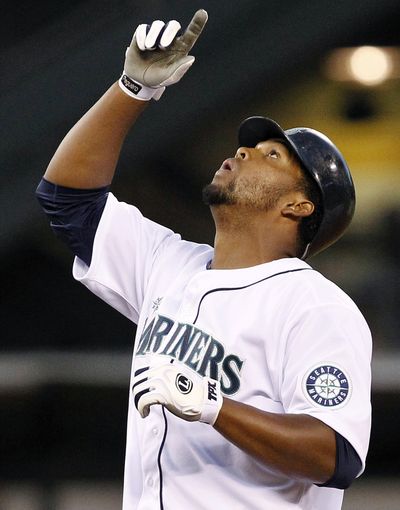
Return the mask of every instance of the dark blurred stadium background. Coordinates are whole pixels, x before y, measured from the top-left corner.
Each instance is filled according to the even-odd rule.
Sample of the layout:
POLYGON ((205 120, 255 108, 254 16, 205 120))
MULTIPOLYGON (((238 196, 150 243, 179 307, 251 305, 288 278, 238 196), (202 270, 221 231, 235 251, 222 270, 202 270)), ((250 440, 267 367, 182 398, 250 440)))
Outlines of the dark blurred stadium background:
POLYGON ((154 102, 132 131, 125 145, 113 189, 119 198, 137 204, 147 216, 172 228, 189 239, 212 243, 213 225, 207 209, 201 203, 201 189, 224 158, 235 154, 237 125, 246 116, 259 113, 273 117, 285 127, 304 125, 325 131, 342 149, 353 172, 359 200, 353 226, 337 245, 310 262, 350 294, 368 319, 374 337, 373 390, 374 418, 368 466, 365 475, 353 485, 345 498, 344 510, 400 509, 399 459, 400 331, 400 210, 400 77, 395 62, 390 78, 369 86, 353 81, 336 81, 326 71, 329 54, 337 48, 369 45, 395 49, 400 45, 400 4, 398 0, 329 1, 325 0, 186 0, 110 1, 72 0, 68 2, 27 1, 2 5, 0 62, 1 146, 0 192, 2 211, 0 218, 1 297, 0 318, 0 510, 112 510, 120 507, 130 358, 134 330, 132 325, 71 279, 71 255, 53 236, 33 194, 48 162, 67 130, 121 73, 124 51, 137 24, 155 19, 179 19, 185 25, 198 7, 208 10, 210 18, 205 33, 193 51, 198 60, 181 84, 168 90, 158 104, 154 102))

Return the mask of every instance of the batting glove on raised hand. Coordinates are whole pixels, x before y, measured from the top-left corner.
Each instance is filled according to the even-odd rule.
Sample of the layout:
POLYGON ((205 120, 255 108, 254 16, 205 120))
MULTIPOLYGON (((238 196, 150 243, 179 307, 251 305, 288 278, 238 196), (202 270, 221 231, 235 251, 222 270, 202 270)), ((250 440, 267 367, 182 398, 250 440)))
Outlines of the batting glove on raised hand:
POLYGON ((183 35, 178 36, 181 26, 178 21, 172 20, 167 23, 158 20, 153 22, 152 25, 142 24, 137 27, 131 43, 126 52, 123 74, 119 81, 120 88, 129 95, 139 100, 159 99, 167 86, 178 82, 194 62, 195 57, 188 55, 207 22, 208 16, 206 10, 198 10, 193 17, 183 35))
POLYGON ((219 382, 207 377, 202 377, 182 363, 166 356, 161 356, 154 355, 149 366, 137 370, 134 375, 132 388, 135 405, 143 419, 149 415, 151 405, 160 404, 164 406, 173 414, 187 421, 199 421, 213 425, 217 418, 223 401, 219 382))

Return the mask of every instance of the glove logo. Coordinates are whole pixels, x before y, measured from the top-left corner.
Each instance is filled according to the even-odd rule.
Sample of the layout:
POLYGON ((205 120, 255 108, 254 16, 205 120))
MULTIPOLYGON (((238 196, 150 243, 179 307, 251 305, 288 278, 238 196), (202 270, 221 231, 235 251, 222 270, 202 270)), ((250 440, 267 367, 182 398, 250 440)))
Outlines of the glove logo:
POLYGON ((138 94, 142 88, 142 86, 136 82, 134 81, 125 74, 121 77, 121 81, 124 86, 134 94, 138 94))
POLYGON ((308 373, 304 379, 303 386, 306 396, 315 404, 325 407, 337 407, 345 404, 350 393, 350 382, 348 378, 342 370, 336 366, 327 363, 314 368, 308 373))
POLYGON ((182 394, 186 394, 190 393, 193 387, 193 382, 184 375, 180 373, 176 376, 176 379, 175 384, 177 388, 182 394))
POLYGON ((217 401, 217 395, 216 382, 213 382, 209 381, 208 384, 208 400, 213 401, 217 401))

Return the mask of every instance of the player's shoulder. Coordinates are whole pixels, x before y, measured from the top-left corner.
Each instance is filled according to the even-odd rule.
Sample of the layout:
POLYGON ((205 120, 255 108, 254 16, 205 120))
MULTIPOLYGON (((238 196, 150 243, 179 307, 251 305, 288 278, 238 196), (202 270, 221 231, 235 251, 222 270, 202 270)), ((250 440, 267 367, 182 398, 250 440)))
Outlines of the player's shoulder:
POLYGON ((361 348, 362 344, 370 354, 372 340, 369 326, 362 312, 349 294, 348 294, 333 281, 309 265, 309 270, 296 272, 294 276, 296 280, 292 293, 287 299, 286 316, 289 329, 299 324, 313 325, 319 330, 327 332, 332 330, 338 339, 341 335, 337 335, 339 330, 354 342, 361 348))
POLYGON ((310 270, 306 271, 299 271, 295 276, 297 280, 299 293, 302 297, 301 302, 310 307, 335 306, 347 308, 357 314, 361 314, 360 310, 349 294, 335 282, 310 265, 306 264, 310 270))

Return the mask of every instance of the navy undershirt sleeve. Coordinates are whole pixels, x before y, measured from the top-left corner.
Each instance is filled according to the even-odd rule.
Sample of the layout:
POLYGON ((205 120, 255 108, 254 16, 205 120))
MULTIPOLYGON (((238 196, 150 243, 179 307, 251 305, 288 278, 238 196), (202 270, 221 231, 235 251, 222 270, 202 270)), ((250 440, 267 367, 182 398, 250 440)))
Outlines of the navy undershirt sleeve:
POLYGON ((351 444, 342 436, 339 433, 335 432, 336 438, 336 462, 334 474, 328 481, 323 484, 317 484, 321 487, 327 487, 340 489, 344 489, 348 488, 359 473, 361 471, 362 463, 357 453, 351 444))
POLYGON ((76 189, 56 185, 42 178, 36 191, 36 195, 44 211, 49 218, 51 227, 58 238, 62 240, 72 251, 77 256, 88 265, 90 265, 95 234, 108 197, 109 186, 93 189, 76 189))

